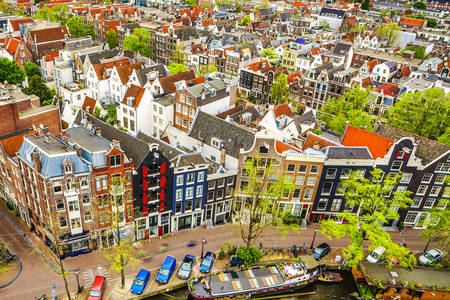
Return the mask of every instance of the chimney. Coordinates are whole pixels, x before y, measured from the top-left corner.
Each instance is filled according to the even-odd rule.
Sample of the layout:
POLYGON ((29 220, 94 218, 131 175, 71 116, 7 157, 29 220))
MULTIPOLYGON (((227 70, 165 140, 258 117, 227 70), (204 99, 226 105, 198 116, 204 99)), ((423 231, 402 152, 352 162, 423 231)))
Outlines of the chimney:
POLYGON ((39 152, 35 149, 34 151, 33 149, 32 156, 34 164, 34 169, 35 167, 36 172, 40 172, 41 170, 41 164, 39 154, 39 152))
POLYGON ((62 129, 61 132, 61 140, 65 143, 67 143, 68 139, 66 130, 64 129, 62 129))
POLYGON ((114 147, 121 149, 120 148, 120 141, 116 139, 113 139, 112 142, 114 147))
POLYGON ((39 125, 38 134, 39 136, 43 136, 49 133, 50 133, 48 127, 47 127, 42 124, 39 125))
POLYGON ((95 130, 95 132, 97 136, 101 136, 101 131, 99 127, 96 127, 95 130))
POLYGON ((77 144, 76 146, 75 144, 74 149, 79 157, 83 156, 82 155, 82 151, 81 146, 80 148, 77 144))
POLYGON ((220 164, 223 166, 225 166, 226 152, 225 148, 222 148, 221 151, 220 164))

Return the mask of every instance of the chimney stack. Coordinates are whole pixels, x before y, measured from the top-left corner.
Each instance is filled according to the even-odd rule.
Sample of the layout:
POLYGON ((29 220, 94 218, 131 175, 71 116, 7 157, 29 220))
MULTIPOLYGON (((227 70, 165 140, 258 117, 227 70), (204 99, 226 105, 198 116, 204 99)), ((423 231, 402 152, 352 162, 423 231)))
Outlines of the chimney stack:
POLYGON ((226 151, 225 148, 222 148, 221 151, 220 164, 223 166, 225 166, 226 155, 226 151))
POLYGON ((41 164, 39 154, 39 152, 35 149, 34 151, 33 149, 32 155, 34 166, 34 167, 36 171, 36 172, 40 172, 41 170, 41 164))
POLYGON ((68 141, 68 138, 67 133, 65 129, 62 129, 61 132, 61 140, 65 143, 69 142, 68 141))

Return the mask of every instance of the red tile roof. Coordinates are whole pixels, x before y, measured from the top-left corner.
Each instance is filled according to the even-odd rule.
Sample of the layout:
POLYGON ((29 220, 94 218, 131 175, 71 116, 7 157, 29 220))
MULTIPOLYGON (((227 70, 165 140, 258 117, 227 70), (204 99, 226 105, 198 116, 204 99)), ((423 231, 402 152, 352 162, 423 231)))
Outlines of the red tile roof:
POLYGON ((164 77, 159 79, 159 82, 164 92, 164 93, 169 94, 175 93, 176 91, 175 83, 179 81, 184 80, 188 81, 194 79, 195 75, 193 70, 188 70, 190 71, 181 72, 177 74, 164 77))
POLYGON ((135 108, 138 107, 143 95, 144 95, 145 90, 146 89, 139 86, 133 85, 131 85, 127 90, 125 94, 124 98, 122 102, 123 104, 128 105, 128 99, 129 97, 133 97, 135 99, 133 105, 131 106, 135 108))
POLYGON ((93 99, 88 96, 86 96, 84 101, 82 107, 83 110, 89 112, 91 114, 93 114, 95 109, 96 104, 96 100, 93 99), (88 109, 89 107, 89 111, 88 109))
POLYGON ((411 18, 402 17, 400 20, 400 24, 404 24, 416 26, 422 27, 423 26, 425 21, 424 20, 411 18))
POLYGON ((129 61, 127 58, 123 58, 117 60, 101 64, 97 64, 93 66, 99 80, 103 80, 108 78, 108 76, 103 72, 107 69, 113 68, 115 66, 129 65, 129 61))
POLYGON ((247 68, 253 71, 263 70, 272 67, 267 59, 264 60, 260 61, 249 64, 247 68))
POLYGON ((363 79, 361 83, 362 87, 365 88, 366 88, 373 85, 373 83, 370 77, 367 77, 363 79))
POLYGON ((116 66, 116 70, 120 78, 122 83, 125 84, 129 81, 129 77, 132 73, 134 69, 135 70, 142 69, 144 66, 144 62, 139 62, 139 63, 128 65, 129 64, 116 66))
POLYGON ((397 96, 400 91, 399 87, 398 86, 391 83, 385 83, 375 90, 379 93, 383 92, 383 94, 388 96, 395 97, 397 96))
POLYGON ((303 144, 302 149, 304 150, 310 148, 314 149, 316 145, 317 147, 318 145, 318 150, 328 146, 338 146, 339 144, 337 143, 320 136, 313 133, 309 131, 308 133, 307 131, 307 136, 305 141, 303 144))
POLYGON ((54 61, 55 58, 59 56, 59 51, 52 51, 54 52, 50 52, 45 55, 45 62, 54 61))
POLYGON ((389 24, 391 23, 391 19, 390 18, 385 16, 385 17, 382 18, 389 24))
POLYGON ((66 37, 70 37, 66 27, 55 27, 53 28, 49 28, 37 30, 30 31, 31 38, 34 40, 35 38, 37 43, 43 43, 66 39, 66 37))
POLYGON ((202 25, 206 27, 209 26, 214 25, 214 22, 212 18, 207 18, 209 19, 202 19, 201 21, 202 25))
POLYGON ((201 77, 197 77, 186 81, 187 84, 191 83, 192 85, 190 86, 198 85, 196 84, 204 83, 206 80, 204 76, 199 76, 201 77))
POLYGON ((294 151, 301 153, 303 151, 300 149, 296 147, 298 146, 293 145, 283 142, 277 140, 275 143, 276 151, 281 154, 282 153, 289 150, 294 151))
POLYGON ((302 77, 302 76, 301 72, 297 72, 287 76, 288 82, 290 83, 292 82, 297 78, 301 79, 302 77))
POLYGON ((403 77, 407 77, 411 74, 411 70, 409 65, 407 65, 401 68, 401 72, 403 77))
POLYGON ((378 63, 377 59, 374 59, 368 62, 367 61, 368 68, 369 66, 368 72, 372 72, 373 69, 378 63))
POLYGON ((343 135, 343 138, 341 144, 345 146, 366 146, 369 150, 374 158, 383 158, 387 153, 395 142, 392 140, 368 131, 348 125, 343 135))
POLYGON ((14 31, 20 31, 20 24, 34 23, 34 20, 30 18, 25 18, 27 19, 17 19, 9 20, 14 31))
POLYGON ((291 116, 293 113, 288 103, 283 103, 283 104, 276 106, 273 110, 276 118, 277 118, 282 115, 289 116, 291 116))
POLYGON ((37 132, 33 130, 31 131, 14 136, 4 139, 0 141, 6 154, 11 157, 14 157, 19 150, 22 144, 24 136, 31 134, 36 134, 37 132))
POLYGON ((314 47, 316 48, 311 48, 310 51, 311 55, 315 56, 316 55, 321 54, 321 52, 322 52, 320 47, 314 47))

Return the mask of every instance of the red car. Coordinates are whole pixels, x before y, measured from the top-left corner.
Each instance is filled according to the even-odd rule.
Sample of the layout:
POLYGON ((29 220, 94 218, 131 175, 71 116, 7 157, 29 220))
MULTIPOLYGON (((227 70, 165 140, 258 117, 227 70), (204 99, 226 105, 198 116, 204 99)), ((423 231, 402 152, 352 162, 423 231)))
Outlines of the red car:
POLYGON ((101 300, 106 286, 106 278, 102 276, 96 276, 92 286, 88 297, 87 300, 101 300))

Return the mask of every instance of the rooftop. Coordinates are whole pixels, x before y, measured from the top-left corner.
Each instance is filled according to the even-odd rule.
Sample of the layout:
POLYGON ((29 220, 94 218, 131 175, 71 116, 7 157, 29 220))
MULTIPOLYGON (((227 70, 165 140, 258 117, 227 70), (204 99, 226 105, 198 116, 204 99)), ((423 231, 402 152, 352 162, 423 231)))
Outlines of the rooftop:
POLYGON ((76 144, 86 150, 90 152, 108 152, 111 148, 111 142, 104 138, 98 135, 92 133, 91 131, 84 127, 75 127, 67 129, 67 135, 70 145, 76 144))

